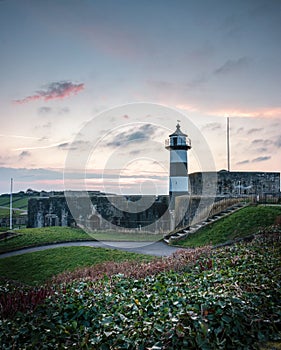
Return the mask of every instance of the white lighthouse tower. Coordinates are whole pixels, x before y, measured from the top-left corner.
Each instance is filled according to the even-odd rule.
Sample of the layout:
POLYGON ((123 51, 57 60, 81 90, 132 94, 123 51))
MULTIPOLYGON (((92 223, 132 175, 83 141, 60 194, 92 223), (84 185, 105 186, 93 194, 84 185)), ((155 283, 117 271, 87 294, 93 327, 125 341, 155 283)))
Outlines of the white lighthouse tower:
POLYGON ((178 120, 178 124, 176 126, 176 130, 173 134, 169 135, 169 139, 166 140, 165 144, 165 148, 170 151, 170 170, 169 187, 170 205, 174 210, 175 204, 175 197, 188 194, 188 163, 187 152, 191 147, 191 142, 187 135, 182 132, 178 120))

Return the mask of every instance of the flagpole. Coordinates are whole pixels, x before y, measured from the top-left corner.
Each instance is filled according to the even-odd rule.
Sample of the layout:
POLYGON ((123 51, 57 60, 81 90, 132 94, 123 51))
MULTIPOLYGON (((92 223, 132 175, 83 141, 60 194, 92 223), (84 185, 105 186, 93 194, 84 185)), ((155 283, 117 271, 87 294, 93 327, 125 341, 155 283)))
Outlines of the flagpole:
POLYGON ((13 178, 11 178, 11 182, 10 197, 10 230, 12 230, 13 226, 12 218, 13 212, 12 198, 13 194, 13 178))
POLYGON ((230 171, 230 140, 229 125, 229 117, 227 117, 227 170, 230 171))

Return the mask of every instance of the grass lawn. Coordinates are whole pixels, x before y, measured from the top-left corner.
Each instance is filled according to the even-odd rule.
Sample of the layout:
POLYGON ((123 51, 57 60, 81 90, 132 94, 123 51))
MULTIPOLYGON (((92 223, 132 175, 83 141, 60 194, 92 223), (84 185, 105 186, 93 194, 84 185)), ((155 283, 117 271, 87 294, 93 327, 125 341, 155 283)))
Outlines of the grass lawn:
POLYGON ((35 285, 44 283, 53 276, 66 271, 72 271, 79 267, 84 267, 89 266, 107 261, 112 261, 116 262, 135 259, 148 261, 153 258, 147 255, 102 248, 84 247, 62 247, 20 255, 18 256, 0 259, 0 276, 3 278, 18 281, 30 285, 35 285))
POLYGON ((81 229, 77 229, 66 227, 45 227, 43 228, 37 228, 21 229, 17 231, 18 235, 16 237, 0 242, 0 253, 18 249, 26 247, 35 246, 51 243, 58 242, 70 241, 89 240, 95 240, 81 229))
POLYGON ((16 231, 19 235, 11 239, 0 242, 0 253, 27 247, 36 246, 51 243, 69 241, 93 240, 116 241, 156 241, 162 239, 164 235, 155 235, 142 233, 138 232, 134 233, 114 232, 97 232, 91 235, 85 233, 82 229, 66 227, 46 227, 42 228, 29 228, 16 231))
POLYGON ((0 217, 2 218, 9 217, 10 213, 10 210, 7 208, 0 208, 0 217))
MULTIPOLYGON (((18 208, 22 209, 27 210, 28 203, 29 197, 24 197, 17 195, 13 195, 13 208, 18 208)), ((8 196, 0 196, 0 206, 10 207, 10 197, 8 196)))
POLYGON ((281 206, 260 206, 254 207, 248 206, 236 212, 231 215, 221 219, 220 220, 202 228, 197 231, 184 240, 176 243, 174 245, 185 247, 196 247, 210 244, 214 245, 238 238, 247 236, 258 232, 259 230, 274 224, 276 217, 281 215, 281 206))
MULTIPOLYGON (((0 208, 0 218, 9 218, 10 214, 10 210, 7 208, 0 208)), ((20 216, 20 215, 22 211, 23 210, 13 209, 13 217, 20 216)))

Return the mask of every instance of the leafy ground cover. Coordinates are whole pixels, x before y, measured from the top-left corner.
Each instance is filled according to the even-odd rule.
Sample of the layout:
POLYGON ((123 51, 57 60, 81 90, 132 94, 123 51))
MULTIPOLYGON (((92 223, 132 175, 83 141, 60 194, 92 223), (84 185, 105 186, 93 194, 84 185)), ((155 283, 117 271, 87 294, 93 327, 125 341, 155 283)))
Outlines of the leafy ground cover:
POLYGON ((142 260, 149 260, 150 256, 116 250, 90 247, 62 247, 11 257, 5 258, 0 260, 0 276, 3 278, 16 281, 22 283, 32 285, 37 285, 45 282, 52 277, 63 272, 68 273, 79 267, 89 266, 101 263, 105 261, 113 261, 117 262, 125 260, 131 260, 135 259, 142 260))
POLYGON ((259 349, 258 342, 281 340, 281 297, 280 278, 281 228, 273 227, 262 234, 256 236, 253 241, 213 250, 208 247, 190 251, 182 250, 170 258, 156 259, 148 263, 138 262, 109 263, 100 265, 102 272, 98 273, 97 267, 81 269, 75 274, 65 274, 56 280, 53 288, 32 290, 31 294, 35 300, 40 300, 36 307, 31 303, 30 308, 12 315, 3 314, 8 299, 12 297, 12 290, 10 285, 2 287, 1 299, 2 303, 2 320, 0 324, 0 344, 3 349, 122 349, 199 349, 206 350, 229 349, 259 349), (44 290, 46 295, 44 304, 40 298, 44 290))
POLYGON ((215 245, 227 242, 227 241, 247 236, 255 233, 273 224, 281 214, 281 206, 248 206, 236 212, 231 215, 221 219, 220 220, 202 228, 189 236, 184 240, 175 243, 175 245, 185 247, 194 247, 203 246, 209 244, 215 245))

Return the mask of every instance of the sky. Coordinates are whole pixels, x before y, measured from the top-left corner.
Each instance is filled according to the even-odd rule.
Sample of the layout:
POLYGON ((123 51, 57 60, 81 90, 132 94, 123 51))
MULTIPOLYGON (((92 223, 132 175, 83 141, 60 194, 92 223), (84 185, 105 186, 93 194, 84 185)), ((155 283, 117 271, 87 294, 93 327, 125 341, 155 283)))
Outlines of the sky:
POLYGON ((190 137, 193 147, 189 154, 189 172, 210 170, 210 162, 215 170, 225 169, 227 165, 226 150, 226 116, 230 119, 231 171, 280 171, 281 131, 281 1, 277 0, 129 0, 0 0, 0 140, 0 193, 9 193, 10 177, 14 178, 14 192, 27 189, 48 190, 81 189, 82 181, 87 189, 118 193, 168 193, 169 153, 164 146, 165 139, 175 130, 177 119, 181 120, 182 129, 190 137), (68 162, 75 159, 75 165, 68 162), (200 152, 206 157, 200 158, 200 152))

